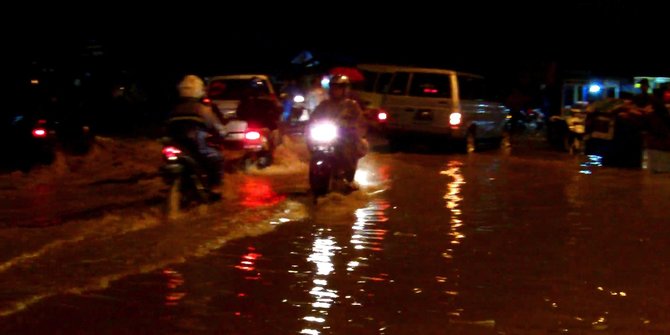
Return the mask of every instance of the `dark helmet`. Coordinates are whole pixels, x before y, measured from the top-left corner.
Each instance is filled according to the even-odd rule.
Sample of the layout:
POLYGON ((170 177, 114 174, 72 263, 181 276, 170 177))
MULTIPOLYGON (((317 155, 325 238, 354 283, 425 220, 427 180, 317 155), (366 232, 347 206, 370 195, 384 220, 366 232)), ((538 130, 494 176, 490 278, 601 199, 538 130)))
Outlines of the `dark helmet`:
POLYGON ((249 82, 247 90, 247 95, 256 97, 265 96, 269 91, 266 82, 261 78, 257 77, 253 77, 249 82))
POLYGON ((335 74, 330 80, 329 85, 331 86, 335 85, 344 86, 350 86, 351 82, 348 76, 340 74, 335 74))
POLYGON ((250 80, 249 84, 251 88, 257 90, 264 90, 266 85, 264 80, 258 77, 254 77, 250 80))

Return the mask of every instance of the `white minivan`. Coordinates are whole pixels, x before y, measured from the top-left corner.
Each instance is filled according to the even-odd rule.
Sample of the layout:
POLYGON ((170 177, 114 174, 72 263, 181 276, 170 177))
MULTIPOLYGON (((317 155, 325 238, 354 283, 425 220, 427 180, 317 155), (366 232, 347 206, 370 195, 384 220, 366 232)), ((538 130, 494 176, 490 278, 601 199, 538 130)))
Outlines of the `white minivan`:
POLYGON ((480 144, 487 140, 498 146, 506 135, 506 128, 508 111, 502 104, 486 99, 485 83, 483 77, 472 74, 442 69, 370 64, 357 65, 366 80, 354 88, 354 94, 368 114, 375 114, 382 125, 385 133, 392 146, 400 144, 407 138, 428 135, 457 144, 463 151, 470 152, 478 149, 480 144))

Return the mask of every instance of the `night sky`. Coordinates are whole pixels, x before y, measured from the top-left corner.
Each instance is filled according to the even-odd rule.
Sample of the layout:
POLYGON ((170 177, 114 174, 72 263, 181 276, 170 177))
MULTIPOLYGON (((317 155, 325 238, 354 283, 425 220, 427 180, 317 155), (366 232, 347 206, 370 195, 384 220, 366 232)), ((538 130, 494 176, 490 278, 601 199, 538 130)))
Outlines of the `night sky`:
POLYGON ((73 61, 87 43, 100 44, 113 66, 130 67, 142 71, 195 72, 203 74, 254 70, 265 71, 285 67, 292 57, 302 50, 310 50, 323 60, 338 63, 373 62, 445 67, 501 76, 556 60, 564 68, 625 75, 643 73, 669 75, 670 63, 667 51, 670 27, 669 13, 663 20, 658 14, 669 11, 650 1, 537 1, 530 4, 518 2, 490 3, 475 1, 459 2, 444 1, 437 3, 417 2, 368 4, 328 1, 319 3, 322 9, 315 8, 315 2, 304 4, 289 2, 269 4, 247 2, 233 6, 229 3, 205 4, 157 4, 147 8, 137 8, 129 4, 116 3, 107 7, 78 8, 83 15, 62 7, 27 13, 30 23, 22 35, 9 35, 5 40, 5 49, 16 50, 13 54, 19 62, 38 60, 60 63, 73 61))

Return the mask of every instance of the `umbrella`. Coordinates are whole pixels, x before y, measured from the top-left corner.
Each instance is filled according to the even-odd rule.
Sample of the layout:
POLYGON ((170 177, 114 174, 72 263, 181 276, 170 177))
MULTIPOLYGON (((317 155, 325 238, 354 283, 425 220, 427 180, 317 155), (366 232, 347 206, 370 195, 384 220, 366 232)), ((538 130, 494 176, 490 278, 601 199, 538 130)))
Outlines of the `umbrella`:
POLYGON ((350 80, 354 82, 358 81, 362 81, 365 79, 363 75, 357 68, 351 67, 334 67, 328 72, 332 75, 338 75, 336 74, 348 76, 350 80))

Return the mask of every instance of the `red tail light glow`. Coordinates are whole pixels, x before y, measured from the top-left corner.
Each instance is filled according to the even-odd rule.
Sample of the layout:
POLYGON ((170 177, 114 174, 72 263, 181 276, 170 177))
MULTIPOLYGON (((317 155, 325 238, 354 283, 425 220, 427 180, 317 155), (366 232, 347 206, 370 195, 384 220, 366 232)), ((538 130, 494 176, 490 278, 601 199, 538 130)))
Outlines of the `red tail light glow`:
POLYGON ((46 129, 42 128, 34 128, 32 132, 33 137, 38 138, 42 138, 46 137, 47 134, 46 129))
POLYGON ((249 131, 245 133, 245 139, 253 141, 258 140, 259 140, 261 136, 259 132, 257 131, 249 131))
POLYGON ((178 157, 182 152, 181 150, 175 147, 171 146, 168 146, 163 148, 162 152, 165 157, 169 160, 176 160, 178 157))

